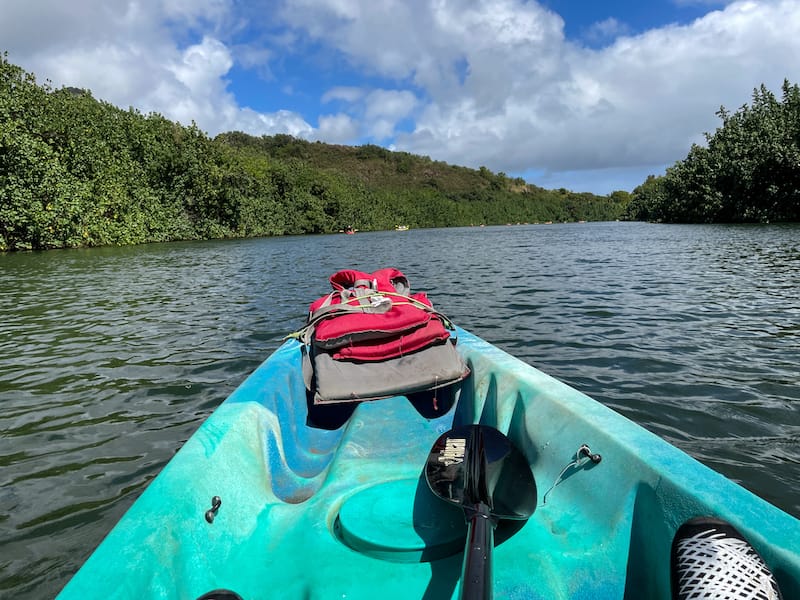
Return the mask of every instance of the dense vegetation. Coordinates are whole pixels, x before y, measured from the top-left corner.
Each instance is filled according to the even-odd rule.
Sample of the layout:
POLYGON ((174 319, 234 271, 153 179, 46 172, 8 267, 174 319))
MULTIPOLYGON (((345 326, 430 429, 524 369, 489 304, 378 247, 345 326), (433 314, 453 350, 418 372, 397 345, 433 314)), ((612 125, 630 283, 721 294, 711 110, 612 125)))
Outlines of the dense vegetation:
POLYGON ((468 169, 401 152, 391 152, 376 146, 347 147, 301 141, 285 135, 255 137, 234 131, 211 139, 195 126, 181 126, 157 114, 144 115, 135 109, 123 110, 96 99, 86 90, 39 85, 33 75, 8 62, 7 55, 0 56, 0 250, 57 248, 192 239, 334 232, 350 227, 362 230, 390 229, 399 224, 421 227, 548 221, 601 220, 619 218, 630 196, 624 191, 603 197, 564 190, 548 191, 490 171, 468 169))
POLYGON ((732 115, 723 106, 718 113, 723 125, 712 135, 706 134, 707 147, 694 145, 686 158, 668 169, 664 176, 650 178, 634 190, 628 209, 628 218, 669 222, 757 222, 800 221, 800 89, 785 80, 780 101, 763 85, 754 91, 752 105, 742 107, 732 115))

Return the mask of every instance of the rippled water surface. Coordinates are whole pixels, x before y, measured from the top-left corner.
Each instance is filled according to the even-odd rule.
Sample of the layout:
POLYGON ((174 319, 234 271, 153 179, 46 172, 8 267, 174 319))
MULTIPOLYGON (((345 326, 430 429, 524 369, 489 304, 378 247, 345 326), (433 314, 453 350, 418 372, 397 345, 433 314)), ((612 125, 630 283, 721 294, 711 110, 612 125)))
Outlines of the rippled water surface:
POLYGON ((781 508, 800 516, 800 226, 681 226, 605 223, 389 232, 200 243, 0 255, 0 597, 48 598, 60 589, 149 482, 206 417, 304 318, 308 303, 328 291, 327 276, 341 268, 398 267, 455 322, 630 417, 781 508))

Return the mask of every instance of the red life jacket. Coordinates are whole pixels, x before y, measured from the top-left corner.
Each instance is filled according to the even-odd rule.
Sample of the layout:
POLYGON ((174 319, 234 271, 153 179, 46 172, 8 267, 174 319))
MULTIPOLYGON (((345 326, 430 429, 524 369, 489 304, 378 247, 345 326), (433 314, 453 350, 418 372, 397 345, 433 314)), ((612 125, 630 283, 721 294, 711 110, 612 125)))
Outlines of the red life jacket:
POLYGON ((307 325, 293 336, 302 341, 303 375, 310 399, 314 405, 344 402, 358 402, 431 391, 455 384, 469 375, 469 369, 455 348, 455 329, 447 318, 435 310, 424 293, 412 294, 408 280, 402 272, 392 268, 369 273, 352 270, 339 271, 330 277, 333 292, 311 303, 307 325))
POLYGON ((404 355, 447 340, 450 334, 444 327, 441 314, 435 311, 425 293, 411 294, 408 280, 402 272, 393 268, 385 268, 370 274, 354 270, 342 270, 329 277, 334 291, 311 304, 307 327, 311 330, 314 346, 331 354, 336 360, 379 361, 404 355))

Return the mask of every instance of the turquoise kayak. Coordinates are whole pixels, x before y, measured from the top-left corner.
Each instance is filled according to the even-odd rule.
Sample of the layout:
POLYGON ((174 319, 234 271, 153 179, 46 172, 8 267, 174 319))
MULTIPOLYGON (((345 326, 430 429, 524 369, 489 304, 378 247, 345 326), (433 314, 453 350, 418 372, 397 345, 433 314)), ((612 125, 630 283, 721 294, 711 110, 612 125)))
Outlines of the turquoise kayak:
POLYGON ((458 330, 457 348, 471 373, 456 389, 444 390, 429 404, 404 395, 346 406, 325 407, 326 413, 310 418, 301 366, 301 343, 292 339, 280 347, 210 415, 127 512, 58 596, 63 600, 95 598, 197 598, 212 590, 228 588, 246 600, 265 598, 450 598, 458 595, 466 531, 464 513, 431 493, 423 474, 433 443, 454 427, 480 423, 503 432, 523 454, 536 482, 535 511, 524 521, 501 521, 495 533, 492 582, 495 598, 562 599, 670 598, 670 548, 677 528, 686 521, 701 514, 729 521, 749 540, 773 572, 785 598, 800 598, 800 522, 607 407, 464 330, 458 330))

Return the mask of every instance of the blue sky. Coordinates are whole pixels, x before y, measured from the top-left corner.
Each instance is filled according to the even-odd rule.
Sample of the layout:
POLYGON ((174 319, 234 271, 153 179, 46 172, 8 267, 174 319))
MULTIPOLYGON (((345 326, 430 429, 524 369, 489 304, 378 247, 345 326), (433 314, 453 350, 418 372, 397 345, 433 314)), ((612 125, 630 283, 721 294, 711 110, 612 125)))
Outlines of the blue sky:
POLYGON ((256 135, 286 133, 302 138, 342 144, 372 143, 470 167, 485 166, 545 187, 607 193, 617 189, 631 190, 651 174, 660 174, 720 124, 715 112, 722 105, 734 110, 750 100, 753 89, 763 83, 776 92, 784 79, 800 81, 800 0, 614 0, 72 0, 4 0, 0 20, 0 51, 6 50, 10 61, 55 84, 82 87, 115 105, 157 112, 188 125, 192 120, 211 135, 236 129, 256 135))

